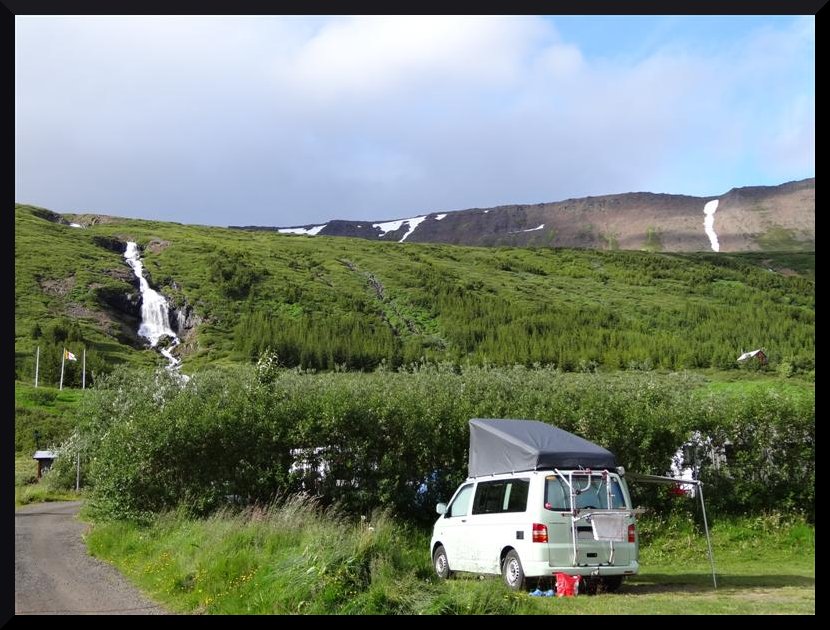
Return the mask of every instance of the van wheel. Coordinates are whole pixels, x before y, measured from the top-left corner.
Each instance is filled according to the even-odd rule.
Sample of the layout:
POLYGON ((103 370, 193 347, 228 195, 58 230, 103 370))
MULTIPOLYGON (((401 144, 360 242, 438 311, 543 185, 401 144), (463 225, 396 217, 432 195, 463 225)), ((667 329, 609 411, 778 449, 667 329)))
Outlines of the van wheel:
POLYGON ((519 590, 523 588, 525 584, 525 577, 519 557, 515 550, 512 550, 507 553, 502 566, 502 572, 503 578, 507 586, 513 590, 519 590))
POLYGON ((450 570, 446 554, 444 547, 439 545, 436 549, 433 555, 433 563, 437 576, 442 579, 447 579, 453 574, 450 570))

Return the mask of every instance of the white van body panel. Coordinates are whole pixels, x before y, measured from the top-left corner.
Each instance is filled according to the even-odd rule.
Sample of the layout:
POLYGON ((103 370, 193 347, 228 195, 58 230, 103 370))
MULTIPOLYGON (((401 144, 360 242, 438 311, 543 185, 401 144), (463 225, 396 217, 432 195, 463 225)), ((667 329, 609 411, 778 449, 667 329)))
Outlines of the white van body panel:
MULTIPOLYGON (((595 540, 590 518, 591 513, 618 513, 626 526, 636 525, 625 480, 611 471, 593 471, 594 477, 585 476, 586 471, 558 471, 543 470, 500 474, 467 479, 454 494, 446 513, 437 519, 431 541, 431 554, 441 545, 445 548, 449 570, 500 575, 505 555, 512 549, 518 553, 525 576, 530 578, 548 576, 561 572, 573 575, 614 576, 630 575, 638 573, 638 539, 617 541, 595 540), (612 510, 605 506, 582 507, 578 501, 575 513, 565 505, 554 506, 546 500, 547 480, 559 479, 572 473, 577 480, 607 479, 614 489, 612 510), (533 523, 547 527, 548 542, 533 542, 533 523), (463 491, 468 497, 467 510, 454 510, 454 504, 463 491), (515 498, 525 487, 527 491, 526 505, 519 500, 513 501, 508 496, 512 490, 515 498), (499 505, 487 500, 488 496, 503 497, 503 504, 499 505), (577 534, 576 550, 572 532, 577 534)), ((585 492, 584 502, 599 503, 603 496, 598 489, 595 495, 585 492)))

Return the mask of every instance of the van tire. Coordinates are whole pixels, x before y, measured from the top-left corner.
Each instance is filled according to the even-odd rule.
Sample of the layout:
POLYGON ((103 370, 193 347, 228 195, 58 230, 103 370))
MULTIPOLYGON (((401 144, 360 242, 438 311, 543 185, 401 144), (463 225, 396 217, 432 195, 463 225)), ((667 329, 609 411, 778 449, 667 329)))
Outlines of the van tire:
POLYGON ((447 556, 444 547, 440 545, 436 549, 433 555, 433 566, 437 576, 441 579, 447 579, 452 576, 453 572, 450 571, 447 556))
POLYGON ((513 590, 520 590, 524 588, 525 584, 525 577, 518 553, 514 550, 510 550, 505 557, 502 566, 502 574, 505 584, 513 590))

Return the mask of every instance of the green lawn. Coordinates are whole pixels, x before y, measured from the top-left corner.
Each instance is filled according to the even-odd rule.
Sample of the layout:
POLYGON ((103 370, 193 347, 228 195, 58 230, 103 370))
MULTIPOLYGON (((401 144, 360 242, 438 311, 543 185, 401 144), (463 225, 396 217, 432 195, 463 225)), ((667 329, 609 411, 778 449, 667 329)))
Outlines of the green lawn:
POLYGON ((45 449, 56 447, 71 434, 74 427, 76 410, 84 394, 83 390, 67 388, 60 390, 55 387, 42 386, 35 388, 33 384, 15 381, 15 452, 32 456, 36 448, 45 449))
POLYGON ((697 373, 702 377, 700 391, 704 393, 708 392, 728 394, 740 394, 749 396, 767 391, 775 391, 785 396, 815 398, 815 384, 814 380, 796 377, 786 378, 769 371, 747 371, 741 370, 727 371, 703 370, 697 373))
POLYGON ((320 514, 301 502, 270 511, 250 510, 240 516, 221 515, 205 520, 191 520, 177 514, 163 517, 147 528, 124 522, 96 523, 87 540, 91 554, 114 563, 129 579, 172 610, 187 613, 226 614, 320 613, 325 614, 511 614, 751 614, 815 614, 814 527, 771 517, 723 520, 714 524, 713 532, 719 587, 713 590, 703 536, 683 522, 649 528, 641 553, 642 573, 626 582, 618 593, 568 598, 534 598, 523 592, 510 592, 497 577, 468 576, 439 582, 433 575, 428 554, 429 534, 381 516, 371 523, 350 523, 320 514))

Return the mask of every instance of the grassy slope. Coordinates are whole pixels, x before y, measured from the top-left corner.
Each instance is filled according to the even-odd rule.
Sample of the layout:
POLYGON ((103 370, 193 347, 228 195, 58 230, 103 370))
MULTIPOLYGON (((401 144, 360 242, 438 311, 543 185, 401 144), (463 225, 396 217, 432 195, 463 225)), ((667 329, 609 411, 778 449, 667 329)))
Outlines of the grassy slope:
POLYGON ((17 206, 15 210, 15 346, 16 360, 24 359, 31 363, 33 373, 35 347, 40 343, 29 336, 35 322, 45 331, 51 324, 63 317, 68 317, 78 324, 89 345, 104 354, 110 363, 128 362, 149 364, 156 361, 157 354, 139 352, 123 342, 120 327, 109 318, 98 297, 99 292, 108 290, 125 294, 133 290, 129 283, 117 276, 126 269, 122 256, 93 243, 95 231, 77 229, 45 220, 32 213, 33 207, 17 206))
POLYGON ((728 614, 815 613, 814 529, 804 524, 782 524, 769 517, 715 522, 713 535, 720 589, 712 591, 704 538, 681 518, 651 530, 641 551, 642 573, 626 582, 619 593, 568 599, 531 598, 526 593, 511 593, 496 577, 478 580, 471 576, 439 583, 433 575, 427 553, 429 535, 383 517, 374 520, 372 532, 366 524, 351 524, 320 515, 297 504, 268 512, 254 510, 237 517, 222 515, 200 522, 169 514, 145 529, 126 522, 97 524, 86 539, 92 554, 112 562, 139 586, 175 611, 216 614, 329 613, 448 613, 471 614, 508 613, 549 614, 728 614))
POLYGON ((15 427, 14 431, 15 445, 15 506, 36 502, 67 500, 77 499, 77 494, 52 487, 47 483, 36 480, 37 463, 31 458, 37 445, 41 448, 54 448, 70 434, 74 426, 75 411, 83 394, 81 390, 65 389, 60 392, 57 388, 41 387, 36 388, 31 384, 15 382, 15 427), (39 432, 39 443, 35 445, 34 430, 39 432))
POLYGON ((72 389, 61 390, 43 386, 36 388, 32 385, 15 382, 15 452, 33 453, 36 447, 45 448, 55 447, 69 435, 74 425, 74 413, 82 394, 82 390, 72 389), (38 444, 35 443, 35 430, 38 434, 38 444))
MULTIPOLYGON (((363 327, 355 347, 379 345, 370 365, 393 346, 403 359, 431 358, 512 363, 552 362, 574 370, 580 361, 594 360, 611 368, 624 367, 632 360, 647 360, 659 367, 729 366, 740 349, 765 345, 774 360, 796 354, 811 361, 814 354, 814 282, 811 278, 783 276, 766 270, 775 254, 754 255, 666 254, 539 249, 481 248, 370 242, 358 239, 303 237, 117 218, 81 231, 32 216, 30 208, 16 208, 16 353, 28 357, 36 344, 27 336, 32 324, 65 314, 74 305, 100 312, 93 287, 98 283, 129 291, 129 284, 112 276, 113 269, 126 269, 120 256, 92 243, 94 235, 109 235, 146 244, 155 238, 171 243, 159 253, 144 251, 145 265, 152 282, 179 304, 186 300, 203 320, 186 362, 194 368, 214 361, 247 360, 233 331, 244 311, 265 314, 283 328, 322 322, 311 334, 347 335, 342 319, 357 316, 363 327), (225 296, 210 277, 210 261, 215 257, 242 260, 261 277, 249 296, 237 300, 225 296), (43 279, 62 280, 75 277, 67 296, 49 295, 41 289, 43 279), (381 298, 371 280, 383 286, 381 298)), ((82 320, 85 333, 102 354, 115 361, 157 362, 157 354, 130 349, 90 318, 82 320)), ((814 266, 814 256, 799 254, 797 270, 809 272, 814 266)), ((325 347, 325 341, 305 338, 305 344, 325 347)))
MULTIPOLYGON (((185 363, 191 370, 210 363, 245 359, 234 347, 234 327, 243 308, 293 321, 307 314, 346 315, 357 305, 366 307, 361 314, 372 329, 396 332, 420 354, 459 359, 467 352, 480 359, 500 344, 508 357, 525 364, 545 357, 532 356, 541 337, 611 347, 615 341, 628 349, 640 342, 658 350, 657 358, 690 349, 689 340, 713 330, 734 340, 723 351, 730 362, 736 346, 766 345, 773 359, 794 336, 814 355, 814 254, 683 255, 534 249, 480 248, 369 242, 357 239, 312 238, 123 219, 81 230, 43 220, 32 207, 19 206, 15 212, 15 351, 27 363, 20 378, 31 378, 35 341, 28 334, 36 321, 45 331, 50 323, 70 314, 79 325, 90 349, 98 349, 110 364, 123 362, 144 366, 161 362, 156 353, 125 345, 118 323, 110 322, 98 296, 102 288, 124 293, 134 290, 124 278, 128 271, 121 255, 95 244, 94 237, 113 236, 146 244, 154 239, 170 241, 160 253, 144 252, 149 275, 176 301, 187 300, 204 320, 185 363), (208 262, 217 251, 245 257, 263 276, 252 297, 240 303, 223 296, 209 276, 208 262), (599 328, 579 321, 587 313, 597 313, 607 324, 599 328), (766 269, 798 270, 805 278, 782 277, 766 269), (383 284, 385 299, 379 299, 368 274, 383 284), (548 322, 559 322, 567 334, 544 329, 548 322), (479 344, 469 343, 471 336, 480 335, 479 344), (441 298, 446 308, 433 306, 441 298)), ((55 444, 69 433, 78 390, 50 391, 42 370, 40 395, 28 384, 16 383, 15 449, 22 452, 33 449, 33 430, 39 429, 45 443, 55 444)), ((769 375, 737 370, 706 372, 710 387, 743 390, 769 386, 769 375)), ((797 379, 777 380, 778 387, 795 388, 814 397, 814 386, 797 379)))

